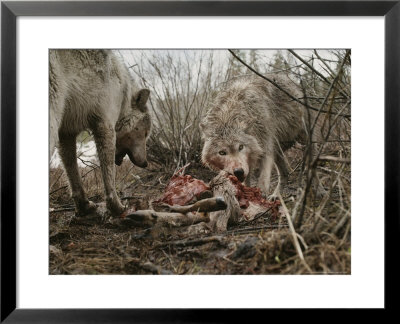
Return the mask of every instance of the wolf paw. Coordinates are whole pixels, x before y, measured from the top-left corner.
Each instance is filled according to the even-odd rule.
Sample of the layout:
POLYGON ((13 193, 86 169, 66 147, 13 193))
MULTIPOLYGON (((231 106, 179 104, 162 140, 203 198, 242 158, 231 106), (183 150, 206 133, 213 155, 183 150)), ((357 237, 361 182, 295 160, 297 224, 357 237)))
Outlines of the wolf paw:
POLYGON ((114 201, 110 200, 108 201, 107 202, 107 207, 109 211, 110 211, 113 216, 119 216, 125 211, 125 207, 118 201, 114 201))
POLYGON ((83 203, 79 204, 79 205, 76 210, 77 217, 78 216, 85 216, 96 212, 97 208, 97 206, 96 204, 88 200, 83 203))

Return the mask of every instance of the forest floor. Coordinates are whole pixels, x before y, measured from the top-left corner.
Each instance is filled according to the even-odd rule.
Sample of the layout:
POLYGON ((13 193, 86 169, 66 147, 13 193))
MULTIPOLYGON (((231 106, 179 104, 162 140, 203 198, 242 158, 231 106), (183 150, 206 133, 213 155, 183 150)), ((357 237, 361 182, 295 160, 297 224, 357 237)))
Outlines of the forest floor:
MULTIPOLYGON (((65 173, 62 167, 50 168, 50 194, 49 239, 50 249, 49 274, 351 274, 350 219, 336 231, 323 231, 317 235, 299 234, 302 256, 296 249, 285 215, 281 212, 278 218, 266 213, 250 221, 244 221, 228 227, 226 233, 216 233, 189 235, 185 228, 148 228, 127 226, 117 218, 85 217, 76 217, 72 200, 70 196, 65 173)), ((160 197, 174 171, 164 171, 152 164, 146 169, 135 168, 129 161, 124 161, 123 165, 117 168, 116 183, 117 190, 124 204, 137 209, 147 209, 150 201, 160 197)), ((89 163, 81 171, 86 192, 91 200, 100 204, 103 199, 103 190, 102 181, 98 166, 94 163, 89 163)), ((324 221, 332 225, 328 228, 337 229, 341 219, 338 205, 344 205, 338 192, 333 192, 329 201, 325 206, 324 221)), ((185 173, 208 183, 216 174, 198 165, 188 167, 185 173)), ((306 212, 310 214, 309 218, 318 217, 313 215, 320 205, 320 201, 310 201, 306 212)), ((296 166, 289 179, 289 186, 296 191, 296 166)), ((293 199, 288 197, 286 203, 289 209, 293 207, 293 199)), ((297 151, 292 151, 295 160, 299 158, 297 151)), ((333 164, 324 167, 336 168, 333 164)))

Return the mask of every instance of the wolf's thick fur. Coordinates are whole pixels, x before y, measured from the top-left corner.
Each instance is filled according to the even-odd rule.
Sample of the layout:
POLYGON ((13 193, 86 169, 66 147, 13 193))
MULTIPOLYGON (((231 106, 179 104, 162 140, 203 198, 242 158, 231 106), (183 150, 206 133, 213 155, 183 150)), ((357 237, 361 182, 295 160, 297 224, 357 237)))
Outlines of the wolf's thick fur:
POLYGON ((150 132, 151 122, 146 103, 149 96, 149 90, 145 89, 136 92, 127 69, 111 51, 101 50, 50 50, 49 56, 50 100, 50 158, 58 142, 59 152, 68 176, 78 214, 87 214, 95 209, 95 205, 89 201, 83 189, 82 183, 77 164, 76 147, 76 137, 82 130, 92 130, 94 137, 102 173, 108 209, 114 214, 118 214, 123 211, 123 207, 117 195, 115 188, 115 169, 114 162, 120 166, 124 157, 127 153, 133 163, 143 168, 147 165, 146 154, 146 140, 150 132))
MULTIPOLYGON (((283 152, 292 146, 297 139, 304 143, 305 133, 304 109, 276 87, 260 77, 256 76, 244 76, 235 79, 228 83, 215 97, 201 125, 204 141, 202 156, 203 163, 216 170, 224 170, 231 174, 235 174, 240 180, 249 179, 249 173, 256 169, 260 171, 258 185, 267 195, 270 187, 271 172, 275 162, 278 167, 282 183, 287 182, 288 172, 283 156, 283 152)), ((300 97, 301 93, 295 84, 287 77, 274 74, 270 76, 284 89, 296 97, 300 97)))

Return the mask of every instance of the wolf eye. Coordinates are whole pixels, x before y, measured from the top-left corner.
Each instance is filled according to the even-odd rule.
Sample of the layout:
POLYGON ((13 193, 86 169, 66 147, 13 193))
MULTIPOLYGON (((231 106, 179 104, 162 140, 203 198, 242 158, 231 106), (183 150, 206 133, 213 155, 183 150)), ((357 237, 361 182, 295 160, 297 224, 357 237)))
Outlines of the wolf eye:
POLYGON ((226 155, 226 152, 224 151, 219 151, 219 155, 226 155))
POLYGON ((241 151, 244 147, 244 145, 242 144, 240 145, 239 146, 239 151, 241 151))

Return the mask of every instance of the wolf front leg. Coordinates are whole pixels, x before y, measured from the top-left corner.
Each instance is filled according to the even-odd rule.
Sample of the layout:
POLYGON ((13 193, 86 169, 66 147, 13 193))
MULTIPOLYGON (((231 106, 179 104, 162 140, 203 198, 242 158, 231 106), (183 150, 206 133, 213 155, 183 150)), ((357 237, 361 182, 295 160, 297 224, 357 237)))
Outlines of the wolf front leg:
POLYGON ((276 168, 278 175, 278 183, 275 188, 273 193, 269 196, 267 197, 271 200, 274 200, 278 198, 279 194, 280 191, 285 189, 287 187, 288 181, 288 176, 289 172, 286 163, 284 159, 283 152, 278 152, 275 157, 275 163, 277 168, 276 168))
POLYGON ((274 147, 275 149, 274 143, 272 138, 269 138, 264 145, 264 154, 260 162, 259 169, 259 173, 260 171, 258 182, 258 186, 263 192, 266 198, 268 196, 270 187, 271 175, 272 169, 274 165, 275 161, 275 152, 274 147))
POLYGON ((77 214, 81 216, 88 214, 96 210, 96 205, 88 200, 83 188, 82 182, 77 163, 76 146, 76 137, 75 135, 59 133, 59 152, 68 177, 72 193, 72 196, 75 203, 77 214))
POLYGON ((270 155, 268 154, 262 159, 260 169, 260 174, 258 182, 258 186, 264 193, 267 196, 269 192, 270 186, 271 174, 274 163, 274 155, 272 154, 270 155))
POLYGON ((288 183, 288 179, 289 171, 284 157, 283 152, 278 152, 276 156, 276 164, 278 168, 279 174, 279 181, 280 185, 282 188, 286 187, 288 183))
POLYGON ((114 215, 120 215, 124 211, 124 207, 121 203, 115 189, 115 167, 114 163, 115 159, 115 146, 116 136, 114 127, 106 123, 99 122, 93 130, 94 138, 100 163, 106 198, 107 209, 114 215))

